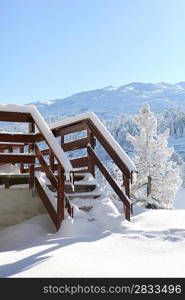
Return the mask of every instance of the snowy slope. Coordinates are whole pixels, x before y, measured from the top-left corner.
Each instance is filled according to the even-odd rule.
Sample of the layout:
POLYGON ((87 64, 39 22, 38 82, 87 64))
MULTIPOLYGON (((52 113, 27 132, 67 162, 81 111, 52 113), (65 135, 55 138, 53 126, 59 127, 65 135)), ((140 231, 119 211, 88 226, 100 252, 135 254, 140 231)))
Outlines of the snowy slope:
MULTIPOLYGON (((118 118, 122 115, 132 115, 138 113, 144 101, 150 104, 152 111, 163 114, 159 117, 159 126, 162 133, 166 128, 170 128, 170 134, 172 138, 170 140, 170 145, 173 145, 184 161, 185 159, 184 142, 183 138, 185 138, 185 113, 175 111, 178 106, 185 112, 185 82, 181 82, 176 84, 160 83, 140 83, 135 82, 119 87, 108 87, 96 90, 78 93, 66 98, 46 101, 39 101, 34 103, 46 119, 47 123, 54 122, 70 116, 75 116, 80 113, 93 112, 102 120, 110 119, 110 127, 106 122, 106 126, 110 130, 116 140, 118 141, 125 151, 131 152, 132 150, 126 138, 127 133, 134 133, 135 129, 130 119, 127 121, 123 122, 118 118), (165 109, 174 108, 174 111, 164 113, 165 109)), ((23 125, 14 125, 1 122, 0 126, 0 130, 11 131, 23 131, 23 125)))
MULTIPOLYGON (((59 119, 74 115, 91 111, 95 113, 102 120, 112 119, 113 121, 121 115, 133 115, 138 113, 143 103, 148 102, 153 112, 158 113, 164 113, 164 111, 172 108, 176 110, 179 106, 184 113, 185 111, 185 82, 180 82, 175 84, 171 84, 162 82, 158 83, 150 83, 132 82, 134 83, 127 84, 120 87, 107 87, 100 89, 78 93, 66 98, 47 101, 42 101, 34 103, 44 116, 48 122, 53 122, 59 118, 59 119)), ((181 113, 177 113, 167 112, 162 118, 159 123, 162 131, 163 132, 165 128, 170 128, 170 135, 173 137, 170 142, 170 145, 174 145, 176 150, 185 161, 184 143, 181 147, 183 137, 185 137, 185 117, 181 113)), ((126 151, 128 147, 128 142, 126 142, 124 137, 122 137, 122 141, 118 140, 126 151)), ((111 131, 115 131, 115 138, 118 128, 113 129, 109 128, 111 131)), ((129 131, 132 130, 133 125, 131 123, 128 127, 129 131)), ((115 124, 115 126, 119 126, 119 124, 115 124)))
MULTIPOLYGON (((106 199, 102 202, 97 200, 94 201, 94 208, 88 213, 75 208, 75 219, 66 218, 59 232, 55 233, 53 226, 46 215, 36 217, 18 225, 10 227, 0 231, 0 277, 185 277, 185 256, 184 252, 185 242, 185 209, 181 210, 148 210, 141 212, 132 218, 132 222, 125 221, 122 215, 110 200, 106 199)), ((179 196, 182 201, 185 195, 184 192, 179 196)), ((76 199, 75 204, 80 200, 76 199)))
POLYGON ((58 115, 69 116, 78 114, 84 112, 92 111, 97 114, 100 118, 104 119, 116 116, 122 114, 128 114, 128 115, 137 113, 143 102, 147 102, 151 105, 151 110, 155 112, 159 112, 165 109, 180 106, 185 110, 185 83, 183 82, 175 84, 161 83, 154 84, 152 83, 144 83, 136 82, 118 87, 108 87, 101 89, 78 93, 66 98, 47 101, 40 101, 31 104, 35 104, 43 115, 58 115))

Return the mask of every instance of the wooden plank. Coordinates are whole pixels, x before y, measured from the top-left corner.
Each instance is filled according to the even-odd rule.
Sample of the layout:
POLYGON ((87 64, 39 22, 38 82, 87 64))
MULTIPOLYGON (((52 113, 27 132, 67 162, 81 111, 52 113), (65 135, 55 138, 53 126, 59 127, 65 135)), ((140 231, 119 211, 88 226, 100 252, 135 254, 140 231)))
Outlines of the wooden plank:
MULTIPOLYGON (((55 137, 61 136, 65 136, 65 135, 77 132, 84 130, 88 129, 87 128, 85 121, 83 120, 84 121, 76 122, 72 124, 67 125, 58 127, 51 129, 51 130, 55 137)), ((41 133, 37 133, 36 136, 36 142, 44 141, 45 140, 42 134, 41 133)))
POLYGON ((0 121, 13 122, 33 122, 33 119, 31 115, 29 114, 31 113, 26 113, 12 112, 0 111, 0 121))
POLYGON ((25 143, 12 143, 4 142, 0 142, 0 150, 1 148, 6 149, 10 146, 14 149, 20 148, 25 145, 23 144, 25 143))
POLYGON ((116 193, 120 199, 125 205, 129 210, 131 206, 131 202, 129 198, 124 193, 120 188, 116 181, 114 179, 111 175, 107 169, 100 160, 94 151, 89 145, 88 148, 88 152, 91 156, 94 161, 94 162, 100 170, 103 175, 109 183, 116 193))
MULTIPOLYGON (((32 189, 33 189, 35 182, 34 166, 34 164, 31 164, 29 167, 29 188, 32 189)), ((35 124, 34 122, 30 122, 29 124, 28 131, 29 129, 29 133, 35 133, 35 124)), ((35 151, 35 143, 32 144, 29 144, 28 149, 29 152, 31 152, 35 151)), ((35 140, 33 141, 35 142, 35 140)))
POLYGON ((8 150, 9 153, 13 153, 13 147, 10 145, 7 150, 8 150))
POLYGON ((34 122, 30 122, 28 126, 28 131, 31 133, 35 133, 35 123, 34 122))
POLYGON ((31 143, 35 143, 35 134, 27 134, 11 133, 0 133, 0 142, 9 142, 9 143, 14 142, 31 143))
POLYGON ((132 208, 128 208, 126 205, 124 208, 125 217, 129 222, 131 219, 131 214, 132 208))
POLYGON ((57 198, 57 211, 59 223, 60 225, 63 220, 64 220, 64 208, 65 210, 64 202, 64 198, 65 182, 64 173, 60 164, 58 164, 58 181, 57 198))
POLYGON ((62 146, 63 145, 65 141, 65 137, 63 136, 61 136, 60 140, 61 148, 62 146))
POLYGON ((31 164, 29 167, 29 176, 30 174, 29 179, 29 187, 31 190, 34 186, 35 177, 34 174, 34 164, 31 164))
POLYGON ((78 158, 77 158, 70 160, 73 167, 73 168, 77 168, 84 167, 88 166, 88 157, 86 156, 78 158))
POLYGON ((123 181, 125 189, 126 194, 130 199, 130 180, 127 176, 123 175, 123 181))
POLYGON ((36 144, 35 147, 36 156, 38 159, 41 165, 42 169, 46 174, 46 175, 50 181, 53 186, 57 189, 58 184, 57 181, 56 177, 55 176, 48 165, 44 159, 44 158, 40 150, 36 144))
POLYGON ((75 170, 74 171, 75 174, 78 173, 76 174, 81 173, 89 173, 88 168, 83 168, 85 169, 75 170))
POLYGON ((106 151, 108 153, 115 163, 126 176, 130 178, 131 177, 131 173, 125 164, 116 152, 111 144, 110 144, 92 121, 93 120, 88 119, 87 121, 87 125, 88 127, 94 134, 106 151))
MULTIPOLYGON (((86 148, 88 144, 88 140, 87 138, 83 138, 83 139, 76 140, 61 144, 61 146, 64 152, 77 150, 81 149, 86 148)), ((42 155, 47 156, 45 155, 49 155, 49 149, 43 149, 42 151, 41 149, 42 155)))
POLYGON ((58 230, 60 226, 58 221, 58 217, 56 212, 51 203, 49 197, 48 199, 48 195, 47 195, 39 181, 39 180, 36 176, 35 180, 35 184, 37 189, 37 191, 43 203, 47 210, 47 211, 51 218, 57 230, 58 230))
POLYGON ((87 131, 89 144, 91 145, 92 149, 94 149, 96 145, 96 140, 93 133, 89 128, 87 131))
POLYGON ((45 156, 49 155, 50 152, 49 149, 42 149, 41 152, 43 156, 45 156))
POLYGON ((53 173, 55 171, 55 167, 54 166, 55 162, 54 155, 51 149, 49 149, 49 160, 50 168, 52 171, 53 173))
MULTIPOLYGON (((88 156, 88 167, 89 173, 91 173, 95 178, 95 166, 93 160, 89 154, 88 156)), ((89 143, 92 149, 94 149, 96 144, 96 143, 93 132, 89 129, 87 130, 89 143)))
MULTIPOLYGON (((74 170, 74 173, 88 173, 88 168, 84 168, 79 170, 74 170)), ((35 166, 34 169, 36 171, 43 171, 43 168, 40 166, 35 166)), ((29 169, 28 171, 28 168, 24 168, 22 172, 20 173, 28 173, 29 169)), ((54 170, 57 170, 58 168, 58 164, 55 164, 54 166, 54 170)))
MULTIPOLYGON (((24 163, 21 163, 20 166, 20 172, 23 173, 24 169, 24 163)), ((19 149, 20 153, 24 153, 24 145, 22 145, 19 149)))
MULTIPOLYGON (((131 177, 130 179, 123 174, 123 182, 125 189, 126 194, 128 197, 129 199, 130 197, 131 184, 132 182, 131 183, 132 179, 132 174, 131 172, 131 177)), ((131 204, 131 214, 133 214, 133 204, 131 204)), ((125 214, 128 214, 127 210, 126 212, 126 207, 125 209, 125 214)))
MULTIPOLYGON (((41 166, 34 166, 34 171, 43 171, 43 167, 41 166)), ((28 173, 29 172, 29 168, 23 168, 21 172, 22 173, 28 173)))
POLYGON ((72 141, 65 143, 62 144, 62 148, 65 152, 70 151, 78 150, 81 149, 86 148, 89 141, 88 142, 88 138, 83 138, 81 139, 72 141))
POLYGON ((80 122, 76 122, 72 124, 67 124, 69 125, 62 126, 52 129, 51 129, 53 133, 56 137, 61 136, 62 136, 73 133, 81 131, 87 129, 86 125, 84 121, 78 121, 80 122))
POLYGON ((35 155, 33 154, 28 153, 28 154, 13 153, 9 154, 10 153, 0 153, 0 163, 13 163, 11 164, 18 163, 23 163, 34 164, 35 162, 35 155))

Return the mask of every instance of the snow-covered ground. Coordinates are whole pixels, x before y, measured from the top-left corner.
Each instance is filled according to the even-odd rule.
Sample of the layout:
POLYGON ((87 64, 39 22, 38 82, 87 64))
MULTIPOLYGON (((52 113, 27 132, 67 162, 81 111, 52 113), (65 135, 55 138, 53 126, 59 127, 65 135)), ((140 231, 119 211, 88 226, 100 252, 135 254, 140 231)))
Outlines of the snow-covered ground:
MULTIPOLYGON (((76 207, 74 220, 66 218, 59 232, 56 233, 52 224, 48 216, 44 215, 35 217, 21 224, 10 227, 0 231, 0 277, 185 277, 185 202, 185 190, 181 189, 177 195, 175 206, 184 209, 164 210, 149 210, 135 209, 135 215, 130 223, 123 219, 123 215, 119 212, 121 205, 115 206, 109 199, 99 200, 93 200, 93 208, 88 212, 81 211, 76 207)), ((74 202, 77 206, 79 200, 75 198, 74 202)))

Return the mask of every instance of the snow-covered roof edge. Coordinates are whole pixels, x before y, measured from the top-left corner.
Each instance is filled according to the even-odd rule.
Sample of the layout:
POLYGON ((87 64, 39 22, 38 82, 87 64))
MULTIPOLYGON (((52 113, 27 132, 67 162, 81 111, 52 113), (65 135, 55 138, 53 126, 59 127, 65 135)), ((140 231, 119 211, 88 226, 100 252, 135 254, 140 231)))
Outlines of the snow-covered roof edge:
POLYGON ((123 161, 129 170, 130 171, 137 171, 136 167, 134 163, 126 153, 123 149, 114 138, 101 121, 93 112, 88 112, 90 113, 85 113, 67 118, 63 120, 62 120, 52 123, 49 124, 49 128, 52 129, 56 128, 57 127, 63 126, 76 122, 80 121, 84 119, 91 119, 98 128, 99 130, 104 136, 108 143, 110 143, 113 147, 115 151, 123 161))

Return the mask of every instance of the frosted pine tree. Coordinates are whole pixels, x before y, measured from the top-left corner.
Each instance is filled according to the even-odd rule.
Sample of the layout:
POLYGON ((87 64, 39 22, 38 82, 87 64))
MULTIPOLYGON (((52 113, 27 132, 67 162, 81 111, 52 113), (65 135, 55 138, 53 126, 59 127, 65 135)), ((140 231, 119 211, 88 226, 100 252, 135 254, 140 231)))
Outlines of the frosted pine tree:
POLYGON ((154 114, 150 110, 150 106, 145 102, 139 114, 134 117, 134 120, 137 125, 140 132, 139 135, 134 136, 128 135, 127 138, 134 145, 134 159, 138 172, 137 180, 132 189, 132 195, 134 203, 137 203, 148 208, 172 208, 176 193, 181 184, 180 170, 174 162, 169 159, 174 151, 173 147, 169 148, 167 140, 169 136, 169 129, 165 130, 162 134, 157 134, 157 120, 154 114))

